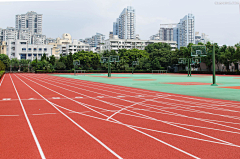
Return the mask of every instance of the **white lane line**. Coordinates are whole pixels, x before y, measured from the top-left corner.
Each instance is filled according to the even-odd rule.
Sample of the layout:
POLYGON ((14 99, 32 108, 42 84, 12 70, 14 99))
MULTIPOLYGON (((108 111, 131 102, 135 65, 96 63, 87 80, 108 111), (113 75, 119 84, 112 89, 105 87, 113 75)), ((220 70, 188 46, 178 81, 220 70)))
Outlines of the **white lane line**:
POLYGON ((8 101, 12 99, 10 98, 4 98, 1 100, 6 101, 8 101))
MULTIPOLYGON (((146 115, 141 114, 130 110, 126 110, 128 111, 142 116, 147 117, 150 121, 150 119, 154 119, 160 122, 162 122, 170 125, 176 127, 196 133, 201 135, 206 136, 213 139, 224 142, 229 144, 233 144, 228 142, 214 137, 201 133, 200 132, 189 129, 176 125, 173 124, 166 121, 160 120, 158 120, 154 118, 150 117, 146 115)), ((65 90, 79 94, 79 92, 77 92, 61 87, 53 84, 49 84, 60 88, 61 88, 65 90)), ((40 84, 31 80, 27 78, 29 80, 39 85, 40 85, 40 84)), ((116 107, 116 104, 114 104, 110 103, 111 105, 116 107)), ((70 87, 74 87, 72 86, 67 85, 65 84, 61 84, 64 85, 68 86, 70 87)), ((133 103, 137 103, 135 102, 129 101, 129 102, 133 103)), ((110 104, 108 103, 110 102, 106 102, 102 101, 105 103, 110 104)), ((124 101, 128 101, 129 100, 125 100, 121 99, 124 101)), ((46 88, 46 87, 41 85, 41 86, 46 88)), ((56 93, 56 91, 53 91, 52 89, 52 91, 56 93)), ((88 92, 92 92, 94 91, 90 91, 88 92)), ((48 88, 47 88, 47 89, 51 90, 48 88)), ((48 82, 43 82, 46 83, 48 82)), ((59 82, 54 82, 57 83, 59 82)), ((76 88, 79 89, 81 88, 76 88)), ((205 120, 200 120, 203 121, 205 120)), ((37 78, 36 80, 38 80, 37 78)), ((90 96, 89 98, 91 98, 90 96)), ((205 122, 207 122, 206 120, 205 122)))
POLYGON ((44 113, 40 114, 31 114, 34 115, 47 115, 58 114, 56 113, 44 113))
POLYGON ((22 82, 36 93, 46 101, 50 104, 63 115, 78 127, 87 134, 95 140, 101 145, 105 148, 115 156, 120 159, 122 159, 122 157, 120 156, 112 150, 102 142, 98 139, 85 129, 81 126, 68 116, 56 107, 53 103, 49 101, 35 90, 23 81, 17 76, 15 75, 18 79, 22 81, 22 82))
POLYGON ((1 86, 5 76, 5 73, 1 81, 0 86, 1 86))
POLYGON ((75 97, 76 99, 80 99, 84 97, 75 97))
POLYGON ((0 117, 5 117, 10 116, 8 117, 16 116, 20 116, 18 115, 0 115, 0 117))
POLYGON ((35 100, 35 98, 30 98, 27 100, 35 100))
POLYGON ((60 99, 60 97, 52 97, 52 99, 60 99))
POLYGON ((11 77, 11 74, 10 76, 11 80, 14 87, 15 91, 17 95, 21 106, 24 113, 25 119, 26 117, 27 122, 32 134, 38 149, 42 159, 46 159, 41 147, 39 142, 34 131, 29 119, 26 112, 24 107, 23 105, 20 97, 13 81, 11 77))
MULTIPOLYGON (((130 126, 126 126, 127 125, 120 122, 115 119, 112 119, 115 121, 119 123, 120 124, 122 124, 131 129, 132 129, 138 132, 155 140, 172 148, 185 154, 194 158, 199 159, 199 157, 197 157, 189 153, 174 146, 157 138, 141 131, 134 128, 130 126)), ((41 86, 56 93, 68 98, 68 97, 57 92, 49 88, 27 78, 23 76, 26 79, 33 82, 33 83, 37 83, 36 84, 41 86)), ((58 109, 53 103, 49 101, 49 103, 57 109, 58 109)), ((101 113, 97 111, 87 107, 89 109, 94 111, 98 113, 98 114, 102 114, 102 113, 101 113)), ((85 108, 84 104, 81 104, 80 102, 74 101, 77 103, 84 106, 85 108)), ((24 83, 27 85, 27 84, 20 79, 20 78, 15 75, 18 78, 24 83)), ((41 98, 44 98, 47 102, 48 100, 43 97, 41 98)), ((69 89, 63 88, 67 90, 69 89)), ((107 116, 108 118, 108 116, 103 114, 105 116, 107 116)), ((72 100, 71 98, 68 99, 72 100)), ((29 87, 32 89, 30 86, 29 87)), ((59 87, 58 85, 57 87, 59 87)))

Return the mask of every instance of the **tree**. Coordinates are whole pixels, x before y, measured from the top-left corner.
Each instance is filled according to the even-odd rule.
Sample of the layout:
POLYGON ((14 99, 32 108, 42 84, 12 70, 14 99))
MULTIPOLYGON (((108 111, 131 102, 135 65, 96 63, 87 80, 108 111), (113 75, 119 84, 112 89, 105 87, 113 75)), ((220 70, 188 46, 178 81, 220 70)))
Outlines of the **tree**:
POLYGON ((41 61, 46 60, 47 60, 47 59, 45 52, 41 58, 41 61))
POLYGON ((73 56, 71 52, 70 52, 68 56, 67 54, 67 58, 66 65, 67 69, 70 70, 73 68, 74 68, 73 61, 73 56))
POLYGON ((1 61, 0 62, 0 71, 2 71, 6 69, 6 68, 5 64, 1 61))
POLYGON ((8 56, 4 54, 0 54, 0 61, 2 61, 7 68, 10 66, 10 60, 8 56))
POLYGON ((239 66, 240 56, 240 46, 238 46, 233 56, 234 60, 233 61, 235 65, 235 67, 237 70, 238 71, 239 71, 238 66, 239 66))
POLYGON ((54 55, 52 55, 51 57, 50 55, 49 63, 53 65, 54 67, 56 59, 54 55))
POLYGON ((55 69, 58 70, 65 70, 66 68, 65 64, 62 62, 56 62, 55 69))

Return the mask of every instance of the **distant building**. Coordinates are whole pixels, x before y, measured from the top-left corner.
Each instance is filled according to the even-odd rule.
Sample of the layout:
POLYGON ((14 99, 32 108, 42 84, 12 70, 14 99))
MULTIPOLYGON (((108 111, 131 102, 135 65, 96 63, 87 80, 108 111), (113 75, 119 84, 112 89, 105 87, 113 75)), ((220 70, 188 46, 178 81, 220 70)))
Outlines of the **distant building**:
POLYGON ((96 47, 102 43, 104 43, 105 37, 106 36, 100 33, 96 33, 96 35, 94 35, 90 38, 85 38, 84 40, 82 39, 79 40, 82 42, 90 45, 90 47, 96 47))
POLYGON ((205 33, 202 33, 200 36, 199 32, 195 32, 195 44, 198 44, 200 42, 204 44, 206 44, 209 40, 210 42, 210 40, 205 33))
POLYGON ((190 43, 195 43, 195 16, 194 18, 193 14, 189 14, 184 17, 185 18, 180 19, 180 21, 177 25, 177 26, 174 30, 174 41, 175 39, 177 40, 178 48, 179 50, 181 46, 182 47, 188 47, 186 46, 190 43))
POLYGON ((113 37, 113 31, 110 31, 109 34, 109 39, 112 39, 113 37))
POLYGON ((41 34, 34 34, 32 37, 32 44, 39 45, 47 44, 46 43, 46 36, 41 34))
POLYGON ((32 33, 30 34, 42 34, 42 14, 37 14, 36 12, 32 11, 31 11, 24 14, 16 15, 15 24, 16 29, 30 29, 28 30, 32 33))
POLYGON ((0 30, 1 32, 1 39, 2 41, 13 40, 17 40, 18 38, 18 30, 12 27, 7 27, 6 29, 2 29, 0 30))
POLYGON ((28 44, 31 44, 32 42, 32 35, 30 31, 28 30, 30 29, 19 29, 18 32, 18 38, 16 39, 21 40, 27 40, 28 44))
POLYGON ((26 40, 7 40, 7 55, 10 57, 8 58, 26 59, 28 60, 41 59, 42 55, 45 53, 47 57, 51 56, 52 54, 52 46, 50 45, 38 45, 28 44, 28 41, 26 40))
POLYGON ((135 39, 136 35, 136 19, 135 10, 130 6, 126 7, 128 8, 124 8, 124 9, 120 15, 119 18, 117 18, 116 22, 113 23, 113 35, 119 35, 117 36, 121 39, 135 39))
POLYGON ((176 24, 160 24, 160 28, 158 33, 150 37, 151 40, 155 40, 168 41, 178 41, 174 39, 174 28, 178 25, 176 24))
POLYGON ((144 50, 147 45, 155 43, 168 43, 174 51, 177 47, 176 41, 169 41, 151 40, 147 40, 129 39, 120 39, 116 36, 112 39, 105 40, 105 42, 102 48, 104 52, 106 50, 110 51, 113 50, 114 50, 118 52, 119 49, 135 49, 144 50))

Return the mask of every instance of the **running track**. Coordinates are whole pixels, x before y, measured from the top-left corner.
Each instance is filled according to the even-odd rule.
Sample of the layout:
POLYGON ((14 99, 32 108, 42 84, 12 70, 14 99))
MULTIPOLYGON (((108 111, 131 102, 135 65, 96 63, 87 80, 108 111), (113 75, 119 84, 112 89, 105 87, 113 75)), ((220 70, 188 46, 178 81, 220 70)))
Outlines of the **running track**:
POLYGON ((33 74, 5 74, 0 83, 0 158, 105 158, 208 158, 240 158, 240 102, 194 97, 133 88, 100 83, 45 75, 33 74))

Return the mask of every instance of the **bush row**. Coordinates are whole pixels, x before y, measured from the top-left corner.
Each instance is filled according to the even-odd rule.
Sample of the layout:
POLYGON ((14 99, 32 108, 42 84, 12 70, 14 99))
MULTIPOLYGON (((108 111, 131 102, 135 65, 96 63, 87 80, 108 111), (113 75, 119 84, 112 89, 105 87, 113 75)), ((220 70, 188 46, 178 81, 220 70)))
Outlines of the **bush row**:
MULTIPOLYGON (((53 71, 41 70, 36 70, 36 73, 74 73, 74 70, 57 70, 53 71)), ((86 73, 108 73, 108 71, 106 70, 86 70, 86 73)), ((132 70, 111 70, 111 73, 132 73, 132 70)), ((152 73, 152 71, 150 70, 134 70, 134 73, 152 73)))
MULTIPOLYGON (((216 71, 216 74, 221 75, 240 75, 240 72, 226 72, 216 71)), ((212 74, 212 71, 191 71, 192 74, 212 74)), ((183 73, 186 74, 189 72, 187 71, 179 71, 179 73, 183 73)))
POLYGON ((0 81, 3 76, 5 72, 6 71, 0 71, 0 81))

